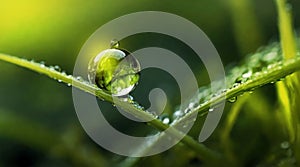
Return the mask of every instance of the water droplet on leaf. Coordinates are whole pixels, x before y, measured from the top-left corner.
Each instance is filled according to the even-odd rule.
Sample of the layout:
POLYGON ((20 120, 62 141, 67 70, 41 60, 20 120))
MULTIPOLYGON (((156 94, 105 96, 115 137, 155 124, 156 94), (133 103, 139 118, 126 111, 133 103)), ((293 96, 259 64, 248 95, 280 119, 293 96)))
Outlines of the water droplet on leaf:
POLYGON ((288 141, 283 141, 285 142, 282 142, 280 146, 281 146, 282 149, 287 149, 291 146, 290 145, 288 141))
POLYGON ((59 72, 61 71, 61 68, 57 65, 56 66, 55 64, 54 69, 59 72))
POLYGON ((120 44, 118 40, 117 39, 113 39, 112 41, 111 39, 110 46, 112 48, 119 48, 120 44))
POLYGON ((190 108, 188 108, 184 110, 185 115, 186 114, 192 111, 190 108))
POLYGON ((77 76, 76 79, 76 80, 81 81, 83 81, 83 78, 81 76, 77 76))
POLYGON ((167 116, 163 116, 161 119, 164 124, 169 124, 170 122, 170 118, 167 116))
POLYGON ((176 119, 181 117, 185 114, 180 110, 178 110, 174 112, 173 115, 173 119, 176 119))
POLYGON ((233 88, 235 88, 239 86, 241 84, 237 83, 234 83, 233 86, 233 88))
POLYGON ((141 69, 140 65, 137 59, 133 56, 127 51, 122 49, 118 49, 112 48, 114 49, 108 49, 103 51, 96 56, 90 61, 88 69, 88 78, 91 83, 96 85, 108 93, 114 96, 123 96, 128 94, 134 89, 137 84, 140 77, 139 73, 141 69))
POLYGON ((248 79, 246 78, 250 78, 252 75, 252 71, 251 70, 249 71, 248 72, 243 74, 242 77, 248 79))
POLYGON ((227 100, 231 103, 232 103, 236 102, 237 98, 238 97, 233 97, 227 100))

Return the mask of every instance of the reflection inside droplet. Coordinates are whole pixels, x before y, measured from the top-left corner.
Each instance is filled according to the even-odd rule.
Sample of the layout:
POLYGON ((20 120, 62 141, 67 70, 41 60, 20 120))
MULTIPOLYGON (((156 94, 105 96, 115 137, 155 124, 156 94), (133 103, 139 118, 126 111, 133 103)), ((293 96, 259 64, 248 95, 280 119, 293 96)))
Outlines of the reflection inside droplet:
POLYGON ((128 51, 119 49, 108 49, 101 52, 90 61, 88 68, 88 78, 91 83, 96 85, 110 94, 114 96, 123 96, 128 94, 134 89, 138 82, 140 75, 139 73, 141 68, 139 63, 137 59, 131 55, 128 51))

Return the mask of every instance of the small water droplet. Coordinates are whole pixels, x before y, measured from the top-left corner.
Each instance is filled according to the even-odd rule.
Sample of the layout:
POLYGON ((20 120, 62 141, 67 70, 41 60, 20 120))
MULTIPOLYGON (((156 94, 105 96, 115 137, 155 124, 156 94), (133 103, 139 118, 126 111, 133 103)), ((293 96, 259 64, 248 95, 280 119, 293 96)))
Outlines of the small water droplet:
POLYGON ((176 119, 181 117, 185 114, 180 110, 178 110, 174 112, 173 115, 173 119, 176 119))
POLYGON ((59 79, 57 81, 61 83, 63 81, 59 79))
POLYGON ((249 71, 248 72, 243 74, 242 77, 247 79, 251 77, 252 75, 252 71, 251 70, 249 71))
POLYGON ((277 56, 277 52, 273 51, 274 52, 271 52, 267 54, 263 57, 264 61, 269 62, 273 61, 277 56))
POLYGON ((69 87, 73 85, 70 83, 67 84, 68 88, 69 87))
POLYGON ((221 93, 226 93, 227 91, 227 89, 223 89, 222 88, 221 93))
POLYGON ((128 96, 129 100, 133 101, 134 100, 133 96, 129 95, 128 96))
POLYGON ((77 76, 76 79, 76 80, 81 81, 83 81, 83 78, 81 76, 77 76))
POLYGON ((214 94, 212 94, 211 97, 214 98, 218 96, 220 94, 216 93, 214 94))
POLYGON ((271 64, 267 66, 268 71, 269 70, 277 66, 275 65, 277 64, 271 64))
POLYGON ((129 95, 128 96, 128 102, 132 104, 136 103, 134 101, 134 100, 133 96, 129 95))
POLYGON ((192 109, 196 107, 197 105, 197 103, 195 103, 191 102, 191 104, 190 102, 188 108, 192 109))
POLYGON ((116 39, 112 39, 114 40, 111 40, 110 45, 111 48, 118 48, 120 46, 120 42, 116 39))
POLYGON ((52 71, 56 71, 55 70, 53 66, 51 66, 48 68, 52 71))
POLYGON ((237 83, 234 83, 233 86, 233 88, 235 88, 239 86, 241 84, 237 83))
POLYGON ((237 97, 231 97, 233 98, 229 98, 228 101, 228 102, 233 103, 237 101, 237 97))
POLYGON ((170 118, 166 116, 167 117, 162 118, 162 122, 165 124, 169 124, 170 122, 170 118))
POLYGON ((61 68, 57 65, 56 66, 55 64, 54 69, 59 72, 61 71, 61 68))
POLYGON ((135 107, 140 110, 145 110, 143 109, 145 108, 140 105, 136 103, 137 104, 134 104, 135 107))
POLYGON ((128 97, 124 96, 126 97, 122 97, 121 100, 125 102, 128 102, 128 97))
POLYGON ((280 144, 280 145, 282 149, 288 149, 290 147, 290 143, 287 141, 285 141, 280 144))
POLYGON ((185 115, 186 114, 192 111, 190 108, 188 108, 184 110, 185 115))
POLYGON ((145 111, 151 114, 155 119, 159 118, 159 117, 155 111, 145 111))
POLYGON ((215 110, 212 108, 211 108, 207 111, 212 112, 215 110))

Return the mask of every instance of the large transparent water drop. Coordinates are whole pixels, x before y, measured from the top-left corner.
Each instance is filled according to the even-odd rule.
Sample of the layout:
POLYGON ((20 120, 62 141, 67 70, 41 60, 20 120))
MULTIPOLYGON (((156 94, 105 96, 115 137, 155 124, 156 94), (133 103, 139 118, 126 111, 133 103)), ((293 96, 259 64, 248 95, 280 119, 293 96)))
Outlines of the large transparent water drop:
POLYGON ((90 82, 97 85, 97 86, 113 96, 123 96, 128 94, 134 89, 137 84, 140 77, 140 73, 141 68, 138 60, 127 51, 122 49, 112 48, 113 49, 108 49, 101 52, 98 55, 91 59, 88 68, 88 78, 90 82))

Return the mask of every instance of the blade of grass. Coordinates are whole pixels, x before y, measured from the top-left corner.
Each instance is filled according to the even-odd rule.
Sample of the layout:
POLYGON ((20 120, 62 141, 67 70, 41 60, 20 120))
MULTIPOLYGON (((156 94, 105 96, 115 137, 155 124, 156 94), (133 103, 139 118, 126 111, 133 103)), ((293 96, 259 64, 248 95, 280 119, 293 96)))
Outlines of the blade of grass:
MULTIPOLYGON (((198 112, 202 115, 207 113, 210 107, 219 103, 223 101, 225 96, 228 99, 235 97, 247 91, 251 91, 256 88, 272 82, 274 82, 300 69, 300 58, 296 58, 285 61, 282 61, 278 63, 273 64, 266 70, 255 73, 255 77, 237 85, 230 85, 226 91, 218 92, 212 92, 210 100, 204 102, 200 105, 194 108, 187 114, 179 119, 175 121, 170 125, 163 124, 160 120, 152 118, 154 116, 138 107, 134 106, 133 105, 122 100, 114 101, 116 103, 129 113, 139 117, 149 119, 154 119, 149 124, 161 131, 165 130, 171 126, 172 131, 171 132, 172 136, 179 137, 183 135, 182 133, 174 128, 184 121, 189 119, 191 115, 198 112)), ((0 54, 0 60, 2 60, 40 73, 48 76, 56 80, 60 80, 60 81, 96 96, 107 101, 112 102, 111 96, 107 94, 98 88, 94 85, 92 85, 87 82, 79 80, 72 76, 56 71, 50 67, 46 67, 45 65, 37 63, 5 54, 0 54)), ((183 143, 193 150, 198 153, 202 156, 204 162, 212 163, 216 163, 220 159, 220 155, 205 147, 203 144, 199 143, 189 136, 185 136, 182 140, 182 144, 183 143)), ((160 138, 164 138, 164 133, 160 133, 162 134, 160 138)), ((147 151, 147 148, 144 148, 144 151, 147 151)), ((155 144, 155 141, 152 143, 155 144)), ((148 146, 151 147, 151 144, 148 146)))
POLYGON ((283 55, 285 59, 295 58, 297 52, 296 45, 295 35, 294 33, 292 20, 291 13, 291 6, 288 6, 287 2, 286 4, 286 0, 276 0, 276 2, 278 13, 279 30, 280 34, 281 46, 283 51, 283 55))
MULTIPOLYGON (((281 42, 281 46, 283 53, 283 58, 286 59, 290 59, 295 57, 296 55, 296 46, 292 25, 291 16, 291 12, 287 7, 286 0, 276 0, 277 8, 278 12, 279 28, 281 42)), ((293 110, 291 106, 292 102, 290 98, 292 98, 290 96, 289 85, 292 86, 292 80, 297 80, 297 76, 290 76, 292 77, 288 77, 286 81, 280 82, 277 83, 277 89, 279 100, 281 104, 285 114, 285 116, 287 127, 289 134, 290 142, 294 142, 295 138, 295 124, 294 126, 295 120, 292 118, 296 118, 293 112, 293 110)))
POLYGON ((127 112, 140 118, 143 118, 149 120, 153 120, 147 123, 161 131, 163 131, 170 127, 170 134, 174 137, 180 137, 184 136, 181 141, 193 150, 201 155, 204 162, 214 162, 220 158, 219 155, 202 144, 194 140, 189 136, 183 134, 179 131, 163 123, 159 119, 155 119, 153 115, 130 103, 124 101, 120 99, 116 99, 113 101, 111 96, 100 89, 94 85, 87 83, 89 82, 82 81, 77 79, 71 75, 67 75, 55 70, 54 68, 48 67, 42 64, 12 56, 5 54, 0 54, 0 60, 1 60, 17 65, 48 76, 53 79, 58 80, 67 84, 75 87, 86 92, 96 96, 104 100, 109 102, 114 103, 119 106, 127 112))
MULTIPOLYGON (((277 89, 279 100, 281 104, 286 119, 287 129, 288 129, 290 142, 294 144, 294 149, 296 158, 300 163, 300 152, 299 154, 300 146, 300 140, 298 132, 299 122, 300 124, 299 115, 300 117, 299 111, 300 107, 297 104, 296 100, 299 100, 300 96, 300 92, 299 88, 300 84, 298 75, 297 73, 290 76, 284 81, 277 84, 277 89)), ((287 4, 286 0, 276 0, 276 3, 278 12, 279 28, 281 43, 281 47, 283 51, 283 59, 291 59, 296 57, 297 52, 296 43, 291 14, 291 7, 287 4)))

